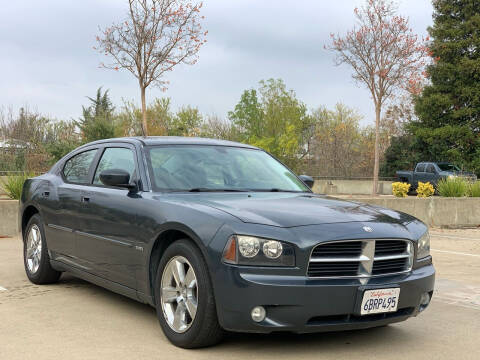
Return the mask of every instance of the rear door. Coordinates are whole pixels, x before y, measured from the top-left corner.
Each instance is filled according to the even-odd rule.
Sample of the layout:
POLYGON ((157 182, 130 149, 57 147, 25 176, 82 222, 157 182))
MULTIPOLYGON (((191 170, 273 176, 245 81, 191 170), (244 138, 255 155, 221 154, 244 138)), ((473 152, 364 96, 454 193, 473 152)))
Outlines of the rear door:
POLYGON ((431 183, 431 184, 435 184, 436 182, 436 176, 437 178, 435 167, 432 163, 428 163, 430 164, 427 164, 426 169, 425 182, 427 181, 431 183))
POLYGON ((94 173, 92 184, 82 195, 87 200, 82 207, 77 234, 77 252, 82 265, 97 275, 109 280, 134 289, 136 288, 136 271, 142 264, 143 253, 141 248, 135 247, 138 234, 143 230, 137 223, 137 210, 141 205, 142 199, 138 192, 131 192, 127 189, 105 186, 100 179, 100 173, 105 170, 120 169, 127 171, 130 175, 130 183, 136 183, 138 176, 137 155, 134 147, 127 144, 109 145, 103 149, 94 173))
POLYGON ((414 172, 413 180, 413 184, 414 188, 417 188, 418 187, 418 183, 419 181, 424 182, 425 174, 426 163, 420 163, 419 164, 418 163, 414 172))
POLYGON ((49 194, 49 198, 55 198, 58 204, 52 213, 47 219, 46 230, 50 250, 54 252, 54 259, 78 265, 75 249, 76 237, 74 231, 77 226, 78 218, 83 206, 81 199, 81 194, 84 189, 87 188, 94 171, 93 165, 98 153, 98 148, 95 147, 83 149, 66 160, 60 174, 61 179, 59 185, 55 188, 56 193, 49 194))

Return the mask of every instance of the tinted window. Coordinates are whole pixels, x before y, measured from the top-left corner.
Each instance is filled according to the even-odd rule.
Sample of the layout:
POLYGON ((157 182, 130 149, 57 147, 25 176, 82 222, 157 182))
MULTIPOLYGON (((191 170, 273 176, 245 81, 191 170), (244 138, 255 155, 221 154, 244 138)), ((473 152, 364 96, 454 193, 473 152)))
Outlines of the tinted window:
POLYGON ((416 172, 425 172, 425 166, 427 165, 423 164, 418 164, 416 170, 416 172))
POLYGON ((66 161, 63 171, 65 177, 68 182, 78 183, 85 184, 90 182, 88 176, 90 167, 93 160, 97 151, 97 149, 86 151, 74 156, 66 161))
POLYGON ((460 170, 456 165, 448 163, 440 163, 438 164, 437 164, 442 171, 460 171, 460 170))
POLYGON ((435 170, 433 165, 431 164, 429 164, 426 169, 426 172, 431 173, 435 173, 435 170))
POLYGON ((267 191, 274 189, 293 191, 308 191, 304 184, 288 169, 272 157, 263 151, 259 150, 234 147, 216 146, 173 145, 167 146, 150 147, 149 151, 154 187, 158 190, 173 190, 181 191, 199 188, 214 190, 240 190, 267 191))
POLYGON ((96 171, 94 179, 94 184, 102 184, 100 178, 100 174, 102 171, 114 169, 119 169, 127 171, 130 175, 130 179, 134 178, 135 167, 134 154, 132 150, 125 148, 107 148, 104 152, 102 156, 96 171))

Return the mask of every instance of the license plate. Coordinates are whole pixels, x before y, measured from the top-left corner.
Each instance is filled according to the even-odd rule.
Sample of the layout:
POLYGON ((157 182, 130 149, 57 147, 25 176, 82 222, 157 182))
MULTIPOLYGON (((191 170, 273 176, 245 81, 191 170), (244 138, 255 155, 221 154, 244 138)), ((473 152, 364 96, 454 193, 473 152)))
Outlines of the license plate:
POLYGON ((361 306, 361 315, 362 315, 391 312, 395 312, 397 309, 399 298, 400 288, 390 288, 386 289, 382 289, 366 290, 363 295, 363 298, 361 306))

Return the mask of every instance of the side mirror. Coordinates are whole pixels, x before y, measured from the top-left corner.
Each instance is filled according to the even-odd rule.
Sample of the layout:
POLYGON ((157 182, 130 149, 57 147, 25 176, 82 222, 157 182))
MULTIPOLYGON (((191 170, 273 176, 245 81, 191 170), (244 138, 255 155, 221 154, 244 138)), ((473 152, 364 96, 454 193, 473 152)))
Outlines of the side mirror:
POLYGON ((127 171, 120 169, 112 169, 108 170, 100 172, 100 179, 102 183, 108 186, 121 187, 131 189, 135 188, 135 185, 130 184, 130 175, 127 171))
POLYGON ((299 177, 310 189, 313 188, 314 183, 314 179, 311 177, 307 175, 300 175, 299 177))

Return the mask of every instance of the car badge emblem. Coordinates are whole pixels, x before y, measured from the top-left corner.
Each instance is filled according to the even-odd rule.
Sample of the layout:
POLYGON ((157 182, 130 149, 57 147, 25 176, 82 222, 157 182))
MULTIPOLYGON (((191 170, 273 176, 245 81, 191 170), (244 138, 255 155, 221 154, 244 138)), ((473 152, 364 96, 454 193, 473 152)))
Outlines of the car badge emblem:
POLYGON ((363 229, 365 232, 369 232, 369 233, 373 232, 373 229, 372 228, 368 226, 364 226, 363 229))

